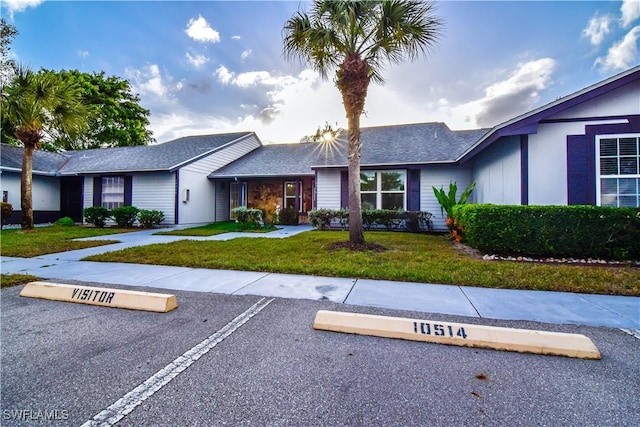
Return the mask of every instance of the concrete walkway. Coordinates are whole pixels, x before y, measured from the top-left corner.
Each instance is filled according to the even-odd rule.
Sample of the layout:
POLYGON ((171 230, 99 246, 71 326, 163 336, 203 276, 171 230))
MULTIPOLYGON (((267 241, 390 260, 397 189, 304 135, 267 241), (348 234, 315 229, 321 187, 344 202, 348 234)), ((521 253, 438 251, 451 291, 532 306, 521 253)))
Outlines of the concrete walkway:
POLYGON ((117 244, 28 258, 2 257, 1 270, 3 274, 22 273, 52 280, 72 280, 189 291, 334 301, 339 303, 474 317, 510 320, 525 320, 561 324, 572 324, 633 329, 640 329, 640 298, 541 291, 525 291, 348 278, 341 278, 195 268, 79 261, 86 256, 137 246, 181 240, 227 240, 240 237, 255 237, 283 238, 309 230, 310 226, 287 227, 270 233, 229 233, 208 237, 164 236, 152 235, 158 230, 150 230, 90 238, 94 240, 120 240, 117 244))

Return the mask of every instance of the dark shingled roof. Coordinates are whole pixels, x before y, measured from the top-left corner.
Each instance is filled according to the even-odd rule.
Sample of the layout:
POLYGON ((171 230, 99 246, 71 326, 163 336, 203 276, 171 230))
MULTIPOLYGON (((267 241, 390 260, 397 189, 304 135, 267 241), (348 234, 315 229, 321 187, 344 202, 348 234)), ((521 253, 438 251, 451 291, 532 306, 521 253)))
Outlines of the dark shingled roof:
POLYGON ((65 153, 71 157, 59 172, 63 175, 85 173, 100 173, 142 171, 169 171, 187 162, 196 160, 203 156, 236 140, 254 134, 251 132, 233 133, 185 137, 157 145, 85 150, 65 153))
MULTIPOLYGON (((478 141, 489 129, 484 129, 457 131, 452 131, 443 123, 423 123, 415 124, 362 128, 361 133, 362 149, 361 166, 419 164, 455 162, 459 155, 478 141)), ((269 145, 259 149, 210 174, 210 178, 217 178, 241 176, 264 176, 304 174, 313 175, 311 167, 347 167, 347 134, 344 130, 333 143, 316 143, 269 145)))
MULTIPOLYGON (((34 150, 33 157, 33 173, 43 175, 55 175, 58 170, 69 160, 68 156, 62 154, 54 153, 38 150, 34 150)), ((2 143, 0 149, 0 166, 2 169, 9 170, 21 171, 24 147, 10 145, 2 143)))

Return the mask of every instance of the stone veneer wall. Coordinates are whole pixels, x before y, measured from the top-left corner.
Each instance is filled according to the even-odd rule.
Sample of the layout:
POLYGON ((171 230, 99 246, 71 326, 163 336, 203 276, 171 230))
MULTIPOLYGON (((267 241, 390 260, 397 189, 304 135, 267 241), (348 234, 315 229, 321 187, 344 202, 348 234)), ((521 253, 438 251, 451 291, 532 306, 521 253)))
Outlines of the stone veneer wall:
MULTIPOLYGON (((303 181, 303 193, 302 210, 304 214, 313 208, 313 198, 312 177, 305 177, 301 179, 297 178, 260 179, 248 181, 248 198, 247 203, 249 208, 265 209, 267 213, 266 221, 270 222, 272 214, 276 212, 276 205, 282 207, 284 204, 283 198, 284 194, 284 183, 288 181, 303 181)), ((299 222, 304 222, 304 219, 299 222)))

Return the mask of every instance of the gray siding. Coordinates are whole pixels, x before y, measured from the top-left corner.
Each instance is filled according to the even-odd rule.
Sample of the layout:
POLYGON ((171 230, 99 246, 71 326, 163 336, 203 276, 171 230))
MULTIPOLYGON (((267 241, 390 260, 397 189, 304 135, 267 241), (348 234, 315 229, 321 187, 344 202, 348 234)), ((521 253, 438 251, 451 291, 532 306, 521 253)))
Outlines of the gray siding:
POLYGON ((175 224, 175 173, 163 172, 156 173, 147 173, 134 175, 132 181, 132 205, 140 209, 153 210, 159 210, 163 212, 165 217, 163 224, 175 224))
MULTIPOLYGON (((420 210, 433 213, 433 221, 434 229, 438 231, 446 231, 447 227, 444 221, 446 214, 442 215, 440 206, 435 196, 432 186, 434 186, 439 190, 442 186, 447 192, 449 187, 450 182, 456 182, 458 189, 458 197, 471 182, 471 170, 467 167, 456 165, 429 165, 422 169, 420 181, 421 186, 420 191, 420 210)), ((472 194, 471 199, 475 196, 472 194)))
POLYGON ((500 139, 491 147, 480 154, 473 162, 474 171, 473 180, 477 183, 474 192, 476 203, 509 204, 514 205, 521 204, 521 175, 520 136, 512 136, 500 139))
POLYGON ((341 176, 339 170, 331 169, 322 169, 317 171, 316 191, 317 193, 317 209, 341 209, 341 176))
POLYGON ((181 170, 186 171, 204 174, 205 176, 218 169, 234 161, 257 148, 261 145, 258 140, 254 135, 251 135, 246 138, 234 143, 231 145, 204 158, 189 164, 181 168, 181 170))
POLYGON ((216 182, 215 207, 215 217, 214 221, 228 221, 230 218, 230 207, 229 182, 216 182))

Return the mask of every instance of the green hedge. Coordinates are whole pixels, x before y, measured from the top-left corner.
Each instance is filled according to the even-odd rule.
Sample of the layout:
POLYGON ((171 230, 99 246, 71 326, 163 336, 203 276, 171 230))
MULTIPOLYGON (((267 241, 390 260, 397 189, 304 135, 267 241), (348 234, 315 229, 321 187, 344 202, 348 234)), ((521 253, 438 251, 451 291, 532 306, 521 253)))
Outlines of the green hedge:
MULTIPOLYGON (((373 210, 363 209, 362 214, 363 227, 366 231, 383 227, 387 230, 391 230, 398 229, 404 225, 409 232, 432 231, 433 227, 431 219, 432 213, 421 211, 386 210, 384 209, 373 210)), ((342 229, 348 228, 348 210, 344 209, 339 210, 321 209, 309 211, 309 219, 310 223, 320 230, 325 230, 331 227, 332 222, 339 222, 342 229)))
POLYGON ((461 234, 465 243, 488 254, 540 257, 598 258, 624 260, 640 260, 640 208, 618 208, 587 206, 513 206, 479 205, 457 205, 453 210, 455 225, 461 234))

